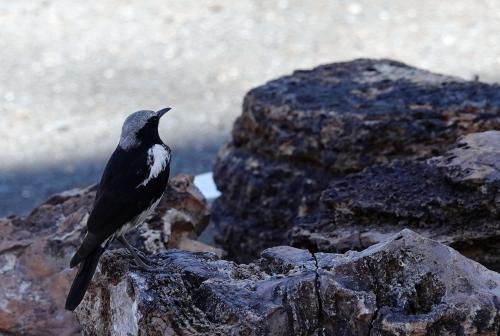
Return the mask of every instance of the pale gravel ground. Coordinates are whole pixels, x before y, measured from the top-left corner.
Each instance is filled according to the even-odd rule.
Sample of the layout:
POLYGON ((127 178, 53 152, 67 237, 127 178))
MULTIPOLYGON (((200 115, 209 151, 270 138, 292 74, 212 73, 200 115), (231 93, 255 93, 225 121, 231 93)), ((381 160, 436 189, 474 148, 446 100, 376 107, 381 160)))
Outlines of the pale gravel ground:
POLYGON ((122 120, 130 112, 145 108, 175 107, 161 125, 161 135, 175 150, 174 171, 197 173, 209 170, 218 145, 229 136, 231 124, 239 113, 243 95, 249 88, 298 68, 308 68, 318 64, 361 57, 389 57, 435 71, 467 78, 479 75, 482 80, 496 81, 500 72, 500 1, 451 1, 407 0, 327 1, 175 0, 165 1, 155 0, 135 1, 115 0, 87 1, 65 0, 53 1, 2 0, 0 7, 0 215, 12 212, 24 213, 51 193, 72 187, 85 185, 97 180, 105 160, 116 144, 122 120))

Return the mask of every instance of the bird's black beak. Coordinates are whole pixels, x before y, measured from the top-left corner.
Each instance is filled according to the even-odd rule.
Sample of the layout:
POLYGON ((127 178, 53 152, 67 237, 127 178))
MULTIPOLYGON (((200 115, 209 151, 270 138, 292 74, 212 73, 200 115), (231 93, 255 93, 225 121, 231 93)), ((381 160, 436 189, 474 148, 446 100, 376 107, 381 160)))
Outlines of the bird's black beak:
POLYGON ((167 108, 164 108, 155 112, 159 119, 160 118, 164 115, 170 110, 172 109, 169 107, 165 107, 167 108))

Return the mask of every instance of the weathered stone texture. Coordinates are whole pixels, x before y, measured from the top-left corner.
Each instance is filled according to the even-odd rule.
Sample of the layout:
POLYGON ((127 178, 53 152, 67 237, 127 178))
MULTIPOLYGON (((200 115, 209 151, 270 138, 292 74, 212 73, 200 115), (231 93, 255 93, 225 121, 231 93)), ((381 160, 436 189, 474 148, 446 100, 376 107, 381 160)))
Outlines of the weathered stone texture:
POLYGON ((396 159, 422 159, 441 154, 463 134, 500 128, 500 86, 438 75, 389 60, 359 60, 320 66, 308 71, 297 71, 290 75, 274 80, 252 90, 245 96, 242 115, 235 122, 231 141, 221 149, 213 174, 223 197, 215 202, 213 219, 218 228, 218 240, 229 252, 230 256, 241 260, 250 259, 265 247, 289 242, 287 234, 295 217, 315 213, 320 195, 332 181, 376 164, 386 163, 396 159))
MULTIPOLYGON (((95 187, 70 191, 55 195, 35 209, 26 219, 13 216, 0 219, 0 334, 27 335, 75 335, 79 333, 80 328, 72 313, 64 310, 64 301, 74 276, 75 270, 69 270, 69 261, 79 244, 84 233, 84 229, 95 194, 95 187)), ((202 196, 192 183, 192 177, 187 175, 179 175, 172 179, 166 193, 154 214, 143 228, 129 235, 143 250, 154 253, 165 250, 169 247, 190 247, 194 250, 203 250, 203 244, 190 242, 201 232, 208 222, 208 210, 202 196)), ((209 251, 215 250, 210 246, 209 251)))
POLYGON ((285 246, 266 249, 256 264, 244 265, 218 259, 214 254, 170 251, 154 256, 158 271, 145 272, 130 267, 130 260, 122 249, 105 253, 94 283, 82 304, 76 311, 85 335, 418 335, 494 335, 500 331, 500 275, 462 256, 452 249, 408 230, 404 230, 386 241, 361 252, 349 252, 345 254, 316 253, 285 246))
POLYGON ((379 242, 403 228, 411 228, 422 234, 452 246, 468 256, 495 270, 500 270, 500 227, 499 208, 500 131, 489 131, 469 135, 462 138, 455 147, 441 156, 420 162, 414 161, 395 161, 389 164, 377 165, 334 182, 323 192, 321 200, 321 210, 312 215, 298 219, 292 233, 291 241, 293 245, 324 251, 343 251, 351 249, 362 249, 379 242))

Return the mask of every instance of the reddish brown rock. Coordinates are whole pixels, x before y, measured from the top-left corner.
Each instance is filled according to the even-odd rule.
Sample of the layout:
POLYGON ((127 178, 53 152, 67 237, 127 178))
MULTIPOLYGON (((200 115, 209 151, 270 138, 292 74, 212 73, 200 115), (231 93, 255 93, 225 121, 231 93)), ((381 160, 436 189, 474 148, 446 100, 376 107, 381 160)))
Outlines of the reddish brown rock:
MULTIPOLYGON (((55 195, 38 207, 27 218, 11 217, 0 219, 0 334, 39 335, 71 335, 79 333, 80 328, 72 313, 64 310, 64 302, 75 271, 68 268, 70 258, 80 242, 88 215, 95 193, 94 187, 70 191, 55 195)), ((155 253, 170 247, 191 247, 195 250, 206 250, 202 243, 191 243, 204 228, 208 222, 208 209, 200 192, 194 187, 192 176, 180 175, 172 179, 164 197, 154 214, 143 228, 130 235, 132 240, 141 245, 144 250, 155 253)))

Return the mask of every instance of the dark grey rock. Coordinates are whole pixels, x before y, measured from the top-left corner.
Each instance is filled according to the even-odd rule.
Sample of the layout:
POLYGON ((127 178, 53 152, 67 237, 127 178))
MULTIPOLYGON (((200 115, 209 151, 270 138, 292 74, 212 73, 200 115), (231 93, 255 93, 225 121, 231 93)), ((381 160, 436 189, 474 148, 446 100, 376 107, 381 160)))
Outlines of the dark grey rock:
POLYGON ((218 231, 217 241, 227 249, 230 256, 239 260, 249 260, 265 248, 289 243, 288 233, 296 217, 317 213, 320 193, 328 188, 329 183, 370 166, 398 159, 423 159, 442 154, 463 134, 500 128, 500 87, 475 81, 467 81, 435 74, 392 61, 360 59, 350 62, 325 65, 306 71, 298 71, 251 90, 244 99, 243 112, 234 125, 231 141, 220 150, 214 173, 215 180, 223 196, 214 204, 213 219, 218 231))
POLYGON ((271 273, 287 273, 296 268, 307 270, 315 270, 317 266, 313 255, 309 251, 296 248, 289 246, 279 246, 264 250, 261 254, 260 265, 261 269, 271 273))
POLYGON ((362 249, 378 242, 408 226, 421 234, 452 246, 466 255, 495 270, 500 270, 500 235, 499 204, 500 132, 496 131, 470 134, 461 139, 456 146, 442 156, 430 159, 426 162, 410 161, 396 161, 389 164, 377 165, 334 182, 324 191, 321 200, 322 210, 312 215, 298 219, 292 233, 291 241, 293 245, 324 251, 343 251, 351 249, 362 249))
POLYGON ((300 334, 308 331, 312 332, 318 326, 318 303, 315 293, 315 270, 288 278, 281 276, 274 277, 261 271, 256 265, 237 265, 232 262, 220 260, 214 255, 206 253, 199 254, 182 251, 169 251, 156 257, 158 272, 143 272, 129 268, 129 261, 119 252, 109 253, 104 257, 100 272, 86 298, 76 311, 85 335, 139 334, 150 335, 263 335, 267 334, 280 335, 300 334))
POLYGON ((494 335, 500 331, 500 275, 461 255, 451 248, 407 230, 403 230, 386 241, 361 252, 349 252, 343 255, 327 253, 311 254, 307 251, 288 247, 277 247, 266 250, 257 264, 237 264, 219 259, 214 254, 179 251, 168 251, 155 256, 156 271, 145 272, 131 267, 127 254, 119 249, 106 253, 88 295, 76 312, 85 335, 367 335, 494 335))

